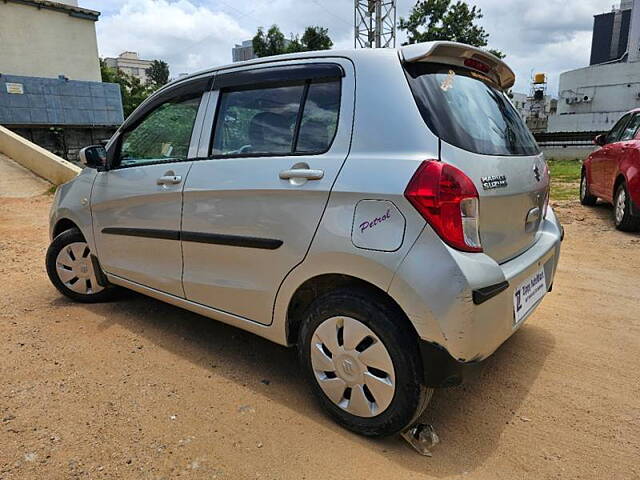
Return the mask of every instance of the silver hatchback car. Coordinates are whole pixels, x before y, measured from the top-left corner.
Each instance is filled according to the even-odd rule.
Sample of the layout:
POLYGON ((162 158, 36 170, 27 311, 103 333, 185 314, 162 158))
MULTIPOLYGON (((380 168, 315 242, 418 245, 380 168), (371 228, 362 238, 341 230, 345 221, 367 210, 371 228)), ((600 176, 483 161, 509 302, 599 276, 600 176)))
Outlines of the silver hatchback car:
POLYGON ((51 243, 45 264, 52 283, 65 295, 80 302, 104 301, 119 285, 249 331, 283 345, 297 346, 303 372, 323 407, 344 427, 368 436, 390 435, 410 427, 424 410, 434 388, 459 384, 467 368, 490 355, 524 323, 553 285, 563 231, 549 205, 549 173, 542 154, 505 93, 516 81, 510 67, 481 49, 450 42, 434 42, 389 49, 312 52, 259 59, 205 71, 173 82, 149 98, 129 117, 105 147, 87 147, 80 154, 88 168, 57 191, 50 218, 51 243))

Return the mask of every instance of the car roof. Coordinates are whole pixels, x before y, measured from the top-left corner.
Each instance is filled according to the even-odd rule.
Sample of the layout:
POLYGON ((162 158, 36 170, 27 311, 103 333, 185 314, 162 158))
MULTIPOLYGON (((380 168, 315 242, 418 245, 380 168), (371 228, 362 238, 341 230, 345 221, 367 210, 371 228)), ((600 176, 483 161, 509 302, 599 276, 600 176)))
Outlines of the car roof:
POLYGON ((504 62, 487 51, 460 43, 444 41, 435 41, 403 46, 399 48, 373 48, 313 51, 285 54, 258 58, 219 66, 201 70, 173 81, 160 89, 168 88, 195 78, 241 67, 263 65, 290 60, 313 59, 328 57, 339 57, 355 60, 367 57, 394 56, 409 62, 418 61, 425 61, 431 55, 435 55, 433 61, 445 59, 440 52, 446 52, 445 55, 466 56, 481 56, 482 61, 490 64, 495 69, 497 76, 496 80, 505 90, 513 86, 515 79, 515 74, 504 62))

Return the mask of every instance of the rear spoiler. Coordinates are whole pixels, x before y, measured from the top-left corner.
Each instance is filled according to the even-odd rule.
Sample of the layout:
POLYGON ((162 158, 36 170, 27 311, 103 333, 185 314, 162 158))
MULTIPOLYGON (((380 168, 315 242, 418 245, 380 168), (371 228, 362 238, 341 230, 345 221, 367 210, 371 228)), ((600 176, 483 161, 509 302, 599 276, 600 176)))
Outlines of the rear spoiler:
POLYGON ((515 74, 503 61, 487 51, 464 44, 446 41, 436 41, 432 42, 420 43, 403 46, 399 49, 402 60, 409 63, 416 62, 428 62, 454 65, 477 71, 488 77, 505 92, 515 84, 515 74))

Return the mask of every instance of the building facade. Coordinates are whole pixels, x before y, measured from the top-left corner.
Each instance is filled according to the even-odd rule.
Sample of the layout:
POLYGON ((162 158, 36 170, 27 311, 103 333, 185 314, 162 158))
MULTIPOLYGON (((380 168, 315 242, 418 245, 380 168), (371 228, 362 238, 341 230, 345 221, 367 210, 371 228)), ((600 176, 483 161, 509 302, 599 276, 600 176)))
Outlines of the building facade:
POLYGON ((123 109, 119 84, 102 83, 101 78, 95 27, 100 13, 79 7, 76 1, 57 2, 46 0, 3 0, 0 4, 0 124, 41 146, 67 159, 75 160, 79 149, 110 137, 123 120, 123 109))
POLYGON ((232 62, 238 62, 252 59, 257 58, 253 49, 252 40, 246 40, 240 44, 236 44, 232 49, 232 62))
POLYGON ((78 7, 76 2, 67 2, 63 3, 43 0, 3 0, 0 4, 0 74, 8 73, 15 75, 57 78, 60 74, 72 80, 91 81, 101 81, 95 25, 99 17, 99 12, 78 7))
POLYGON ((560 76, 559 87, 558 113, 549 119, 549 132, 603 132, 609 130, 626 111, 640 107, 640 0, 626 0, 611 12, 595 16, 590 66, 562 73, 560 76))
POLYGON ((116 69, 124 73, 137 78, 144 84, 148 83, 149 79, 147 75, 146 70, 152 65, 152 60, 148 60, 140 59, 138 53, 128 51, 122 53, 117 57, 108 57, 104 59, 105 63, 108 67, 116 69))

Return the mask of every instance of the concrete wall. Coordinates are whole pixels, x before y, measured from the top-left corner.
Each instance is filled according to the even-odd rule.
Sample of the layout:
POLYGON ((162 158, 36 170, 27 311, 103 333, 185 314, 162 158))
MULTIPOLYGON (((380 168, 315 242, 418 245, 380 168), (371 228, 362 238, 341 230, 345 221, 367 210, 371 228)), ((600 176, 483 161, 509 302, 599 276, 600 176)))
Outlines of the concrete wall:
POLYGON ((559 146, 540 146, 541 149, 544 154, 546 159, 567 160, 571 160, 578 159, 583 160, 598 147, 594 146, 565 146, 567 147, 559 146))
POLYGON ((72 179, 80 173, 81 168, 57 156, 41 147, 30 142, 24 138, 5 128, 0 125, 0 152, 6 155, 19 164, 45 179, 56 185, 64 183, 72 179))
POLYGON ((597 65, 566 72, 560 75, 558 109, 557 115, 550 117, 548 132, 597 131, 608 131, 624 113, 632 109, 640 107, 640 63, 617 63, 606 65, 597 65), (579 102, 567 103, 567 99, 579 98, 579 102), (588 101, 584 101, 584 96, 588 97, 588 101))
POLYGON ((42 147, 56 155, 64 159, 74 162, 78 161, 79 150, 87 146, 98 144, 109 139, 116 132, 116 127, 92 127, 88 128, 72 127, 55 128, 33 127, 18 127, 7 125, 7 128, 28 140, 42 147))
POLYGON ((18 75, 57 78, 60 73, 73 80, 101 81, 94 19, 69 15, 73 12, 59 11, 45 8, 39 9, 32 5, 1 1, 0 6, 0 73, 18 75))

